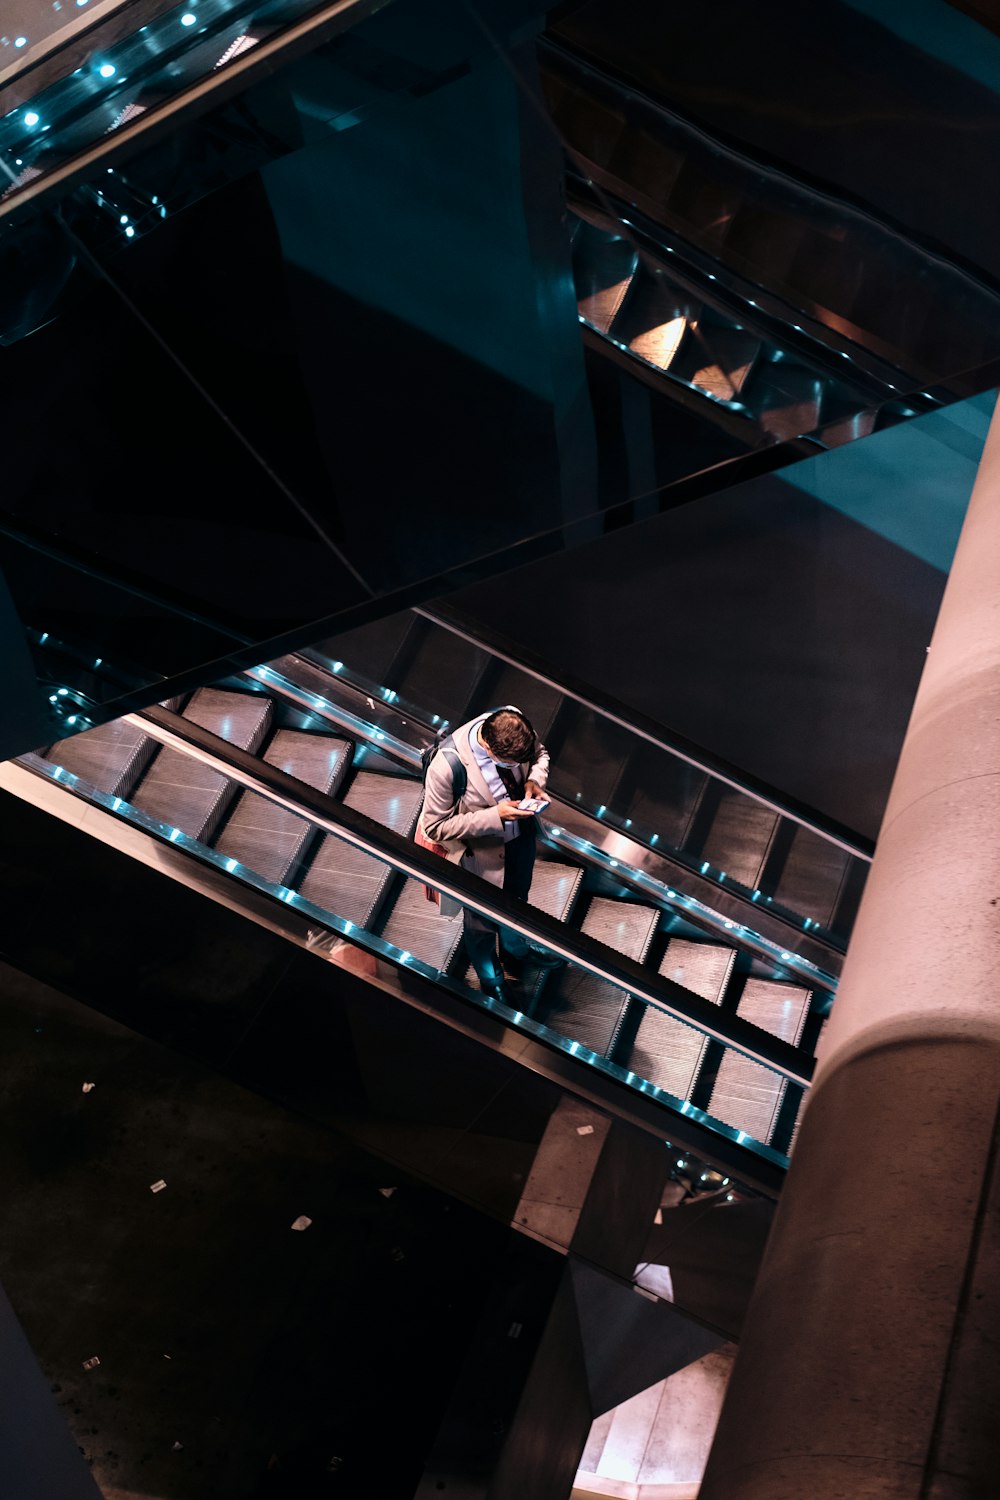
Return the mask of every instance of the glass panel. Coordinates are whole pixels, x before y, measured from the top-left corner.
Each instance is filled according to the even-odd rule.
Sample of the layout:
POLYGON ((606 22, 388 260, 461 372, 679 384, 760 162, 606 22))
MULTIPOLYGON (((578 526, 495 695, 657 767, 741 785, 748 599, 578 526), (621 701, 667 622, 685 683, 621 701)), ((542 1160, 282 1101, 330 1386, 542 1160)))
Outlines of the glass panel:
MULTIPOLYGON (((97 143, 243 55, 293 21, 320 8, 317 0, 199 0, 195 8, 183 3, 103 7, 81 17, 78 7, 64 10, 62 24, 41 6, 13 37, 4 36, 0 44, 0 163, 11 185, 7 192, 12 196, 82 150, 97 143), (4 86, 18 78, 17 89, 4 86)), ((152 217, 160 217, 154 202, 152 217)))
MULTIPOLYGON (((808 952, 815 964, 814 938, 826 939, 839 949, 851 924, 841 895, 845 888, 860 889, 867 863, 817 831, 781 816, 780 809, 696 760, 691 749, 653 743, 595 704, 582 704, 572 691, 516 667, 469 630, 466 638, 425 616, 408 613, 328 640, 309 658, 324 663, 361 696, 436 734, 468 715, 510 701, 523 708, 552 751, 550 822, 578 853, 586 846, 611 867, 639 869, 653 875, 656 860, 661 880, 704 903, 711 887, 746 904, 738 923, 752 930, 767 925, 772 954, 808 952), (393 680, 391 685, 370 676, 373 667, 393 680), (443 714, 444 703, 469 705, 471 683, 471 705, 443 714)), ((719 921, 734 921, 731 907, 719 921)))
MULTIPOLYGON (((788 430, 809 431, 820 420, 833 419, 837 405, 864 407, 871 377, 889 391, 908 367, 934 380, 990 360, 1000 322, 1000 300, 982 280, 926 249, 920 238, 849 202, 852 193, 828 193, 762 162, 754 145, 744 154, 731 136, 714 140, 702 114, 696 125, 666 105, 651 30, 641 38, 605 5, 577 8, 553 27, 558 46, 542 45, 543 81, 550 109, 579 166, 571 204, 585 221, 575 239, 575 272, 581 317, 603 332, 623 318, 644 268, 626 255, 622 241, 645 252, 642 259, 674 285, 680 315, 691 284, 684 276, 700 258, 699 301, 707 294, 717 327, 757 336, 763 358, 720 338, 718 355, 669 374, 702 387, 755 423, 779 405, 769 384, 785 362, 801 371, 818 357, 828 366, 817 397, 802 403, 801 420, 790 420, 795 401, 783 402, 788 430), (744 289, 738 316, 725 301, 738 277, 744 289), (913 285, 921 286, 920 313, 914 314, 913 285), (780 297, 783 311, 772 322, 780 297), (776 337, 775 320, 786 325, 776 337)), ((659 308, 647 319, 647 327, 670 328, 659 308)), ((711 46, 709 28, 691 44, 711 46)), ((630 324, 623 344, 636 337, 630 324)))
MULTIPOLYGON (((5 535, 0 522, 0 570, 11 603, 7 628, 18 626, 27 645, 40 700, 48 720, 50 737, 75 733, 115 712, 114 705, 135 696, 147 703, 164 679, 227 656, 241 641, 238 635, 184 607, 183 601, 156 598, 146 590, 109 576, 99 565, 84 570, 66 562, 59 553, 27 535, 5 535)), ((9 745, 8 755, 25 746, 9 745)))
MULTIPOLYGON (((95 6, 70 20, 16 0, 0 77, 0 164, 6 168, 2 212, 22 215, 4 251, 0 316, 11 438, 4 506, 13 524, 66 548, 18 577, 20 620, 34 642, 58 640, 65 651, 42 685, 78 689, 95 707, 117 697, 113 678, 69 671, 72 656, 127 665, 137 687, 222 656, 214 636, 269 640, 361 605, 374 594, 492 570, 524 547, 535 552, 579 540, 596 514, 632 506, 634 466, 621 440, 623 397, 642 391, 657 459, 640 499, 656 510, 667 487, 744 453, 778 467, 780 443, 808 429, 827 445, 848 440, 954 394, 908 394, 883 354, 854 343, 855 324, 818 318, 791 325, 741 277, 763 240, 780 248, 771 281, 787 292, 805 262, 815 271, 831 242, 870 246, 855 316, 890 304, 871 283, 879 256, 896 246, 889 286, 935 288, 949 317, 927 317, 926 336, 956 337, 941 372, 969 366, 997 323, 996 296, 846 208, 835 209, 671 120, 664 134, 619 84, 591 78, 588 105, 605 120, 591 145, 616 172, 639 160, 690 240, 659 232, 613 195, 595 205, 576 181, 567 233, 561 137, 543 110, 518 109, 518 84, 500 62, 483 63, 484 36, 457 10, 451 27, 427 27, 420 7, 347 8, 345 36, 325 37, 321 59, 293 60, 112 166, 79 155, 95 143, 114 153, 126 132, 198 80, 233 69, 315 8, 310 0, 208 0, 198 5, 95 6), (123 642, 96 582, 92 623, 55 602, 82 598, 90 562, 120 586, 146 588, 154 615, 186 617, 175 637, 143 617, 123 642), (73 186, 42 198, 48 172, 72 162, 73 186), (807 257, 800 222, 807 207, 824 222, 807 257), (469 475, 488 475, 486 503, 468 506, 469 475), (433 163, 434 195, 410 161, 433 163), (371 224, 392 221, 392 235, 372 235, 371 224), (475 77, 455 65, 476 55, 475 77)), ((517 682, 481 680, 464 657, 432 713, 452 721, 481 690, 522 701, 517 682)), ((758 887, 772 905, 825 928, 832 922, 788 880, 758 887)), ((707 876, 757 889, 756 875, 706 845, 707 876)), ((549 96, 559 129, 580 81, 569 63, 549 96)), ((612 805, 601 786, 580 801, 640 827, 647 814, 612 805)), ((431 691, 438 664, 418 656, 409 664, 416 699, 431 691)), ((649 836, 683 845, 688 826, 657 828, 649 808, 649 836)), ((515 33, 530 6, 504 12, 515 33)), ((528 710, 548 733, 547 704, 528 710)))

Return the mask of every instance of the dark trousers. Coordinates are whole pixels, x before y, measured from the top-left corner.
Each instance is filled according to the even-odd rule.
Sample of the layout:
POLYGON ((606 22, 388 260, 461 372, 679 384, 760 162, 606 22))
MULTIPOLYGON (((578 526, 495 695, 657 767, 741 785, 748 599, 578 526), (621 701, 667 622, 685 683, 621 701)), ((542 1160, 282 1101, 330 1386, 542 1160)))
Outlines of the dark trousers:
MULTIPOLYGON (((498 938, 501 953, 512 958, 523 958, 528 951, 528 943, 519 933, 491 922, 473 911, 466 909, 463 921, 464 942, 470 960, 481 981, 494 982, 502 977, 497 955, 498 938)), ((526 821, 515 838, 505 844, 503 891, 514 898, 526 901, 530 890, 535 854, 535 825, 526 821)))

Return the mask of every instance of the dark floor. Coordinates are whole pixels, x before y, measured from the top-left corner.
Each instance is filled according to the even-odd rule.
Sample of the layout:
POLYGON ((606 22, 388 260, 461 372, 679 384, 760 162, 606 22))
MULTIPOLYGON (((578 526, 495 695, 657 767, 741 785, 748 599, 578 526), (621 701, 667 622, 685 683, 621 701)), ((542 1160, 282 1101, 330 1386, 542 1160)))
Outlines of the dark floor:
POLYGON ((247 1500, 251 1497, 376 1494, 384 1500, 411 1496, 489 1283, 510 1253, 510 1231, 451 1198, 392 1171, 340 1135, 307 1123, 5 965, 0 966, 0 1098, 2 1106, 0 1277, 67 1421, 106 1498, 169 1496, 173 1500, 247 1500), (314 1221, 303 1233, 289 1228, 299 1214, 314 1221), (82 1363, 96 1355, 101 1365, 87 1372, 82 1363))
MULTIPOLYGON (((311 1495, 411 1500, 446 1410, 450 1445, 491 1469, 557 1297, 564 1257, 508 1228, 562 1086, 432 1015, 9 796, 0 806, 0 893, 6 920, 0 943, 0 1281, 106 1500, 308 1500, 311 1495), (303 1233, 289 1227, 300 1214, 314 1221, 303 1233)), ((770 1216, 769 1205, 732 1203, 716 1218, 684 1213, 667 1251, 680 1307, 729 1336, 738 1327, 770 1216)), ((637 1130, 611 1183, 631 1234, 632 1147, 642 1157, 657 1138, 637 1130)), ((619 1341, 610 1329, 603 1358, 635 1376, 635 1337, 619 1341)), ((0 1500, 77 1500, 76 1494, 12 1488, 0 1481, 0 1500)), ((633 1305, 627 1269, 608 1261, 611 1278, 633 1305)))

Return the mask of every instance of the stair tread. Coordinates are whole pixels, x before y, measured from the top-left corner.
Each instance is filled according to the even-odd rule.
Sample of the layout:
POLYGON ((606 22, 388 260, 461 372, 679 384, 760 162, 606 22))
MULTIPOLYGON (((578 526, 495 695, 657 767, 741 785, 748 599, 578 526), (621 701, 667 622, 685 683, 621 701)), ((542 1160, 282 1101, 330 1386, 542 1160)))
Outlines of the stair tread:
MULTIPOLYGON (((394 870, 385 862, 328 833, 323 837, 312 863, 299 888, 303 896, 333 914, 363 927, 369 926, 394 870)), ((405 837, 412 834, 422 798, 421 782, 362 771, 356 774, 343 800, 344 805, 360 812, 405 837)))
POLYGON ((598 896, 591 901, 587 914, 581 926, 581 931, 620 953, 641 962, 644 958, 660 917, 659 908, 598 896))
POLYGON ((156 745, 140 728, 122 720, 114 720, 54 744, 45 753, 46 758, 111 796, 125 796, 153 753, 156 745))
POLYGON ((460 909, 452 915, 442 915, 437 903, 427 899, 424 884, 412 879, 406 881, 396 899, 383 931, 386 940, 407 951, 433 967, 443 971, 447 968, 459 944, 462 933, 462 914, 460 909))
POLYGON ((408 610, 392 615, 388 615, 318 643, 315 650, 320 654, 343 662, 346 668, 375 683, 383 683, 393 661, 414 623, 414 617, 408 610))
MULTIPOLYGON (((567 921, 583 879, 583 867, 547 860, 538 860, 535 864, 528 904, 562 922, 567 921)), ((476 987, 478 980, 473 967, 469 964, 465 971, 465 982, 471 987, 476 987)))
MULTIPOLYGON (((728 1048, 721 1061, 708 1106, 709 1114, 765 1143, 769 1140, 787 1087, 785 1080, 768 1068, 728 1048)), ((808 1010, 810 990, 778 981, 751 979, 746 983, 736 1014, 794 1045, 798 1043, 808 1010)))
MULTIPOLYGON (((276 883, 283 883, 314 832, 308 820, 276 804, 255 791, 243 791, 232 814, 215 845, 218 852, 234 858, 276 883)), ((342 739, 282 729, 275 734, 263 759, 287 774, 327 794, 333 793, 345 774, 352 748, 349 742, 342 739)))
POLYGON ((748 888, 757 886, 777 825, 777 815, 766 806, 738 792, 726 790, 721 793, 710 828, 704 840, 702 854, 705 860, 748 888))
POLYGON ((658 970, 662 976, 672 979, 703 998, 719 1004, 735 960, 735 949, 719 944, 695 942, 691 940, 671 937, 668 942, 658 970))
MULTIPOLYGON (((651 1006, 645 1006, 628 1066, 634 1071, 682 1100, 689 1099, 707 1047, 707 1039, 704 1034, 651 1006)), ((735 961, 735 950, 721 945, 670 938, 659 966, 659 974, 676 982, 712 1003, 719 1005, 735 961)))
POLYGON ((620 235, 613 234, 584 220, 575 219, 576 231, 573 248, 574 282, 580 316, 603 333, 608 331, 620 307, 638 265, 638 255, 632 244, 620 235))
MULTIPOLYGON (((143 812, 198 839, 210 839, 237 787, 222 772, 168 747, 162 747, 131 800, 143 812)), ((272 701, 257 694, 241 694, 205 687, 195 694, 182 716, 252 754, 261 745, 272 717, 272 701)))
POLYGON ((344 805, 361 813, 404 837, 412 835, 422 798, 422 784, 417 779, 405 780, 395 777, 386 777, 374 772, 358 771, 343 799, 344 805))
MULTIPOLYGON (((545 1023, 571 1040, 580 1042, 592 1050, 604 1054, 608 1051, 628 996, 627 990, 578 968, 570 966, 556 974, 547 982, 545 996, 545 1023)), ((642 962, 660 917, 659 909, 599 896, 592 901, 580 930, 616 951, 642 962)))
POLYGON ((583 871, 581 867, 548 860, 538 860, 535 864, 528 904, 561 921, 566 921, 583 879, 583 871))

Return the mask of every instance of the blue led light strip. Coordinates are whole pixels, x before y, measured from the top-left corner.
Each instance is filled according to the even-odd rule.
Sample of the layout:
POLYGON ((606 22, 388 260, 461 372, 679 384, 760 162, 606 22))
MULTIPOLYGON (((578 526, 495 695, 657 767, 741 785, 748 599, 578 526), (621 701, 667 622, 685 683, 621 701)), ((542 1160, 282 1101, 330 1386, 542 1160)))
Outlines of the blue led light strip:
MULTIPOLYGON (((583 1045, 449 977, 446 973, 352 922, 313 903, 294 890, 271 881, 240 862, 214 850, 178 828, 149 816, 122 798, 101 791, 83 779, 33 753, 19 758, 18 764, 142 832, 168 844, 201 863, 280 902, 365 951, 419 976, 488 1012, 553 1049, 579 1061, 730 1142, 746 1148, 765 1161, 779 1167, 787 1167, 788 1157, 740 1130, 730 1126, 627 1069, 622 1068, 583 1045)), ((172 747, 183 751, 183 742, 174 742, 172 747)), ((343 838, 345 831, 329 829, 343 838)))

